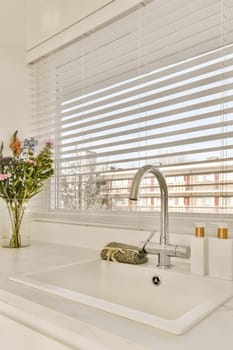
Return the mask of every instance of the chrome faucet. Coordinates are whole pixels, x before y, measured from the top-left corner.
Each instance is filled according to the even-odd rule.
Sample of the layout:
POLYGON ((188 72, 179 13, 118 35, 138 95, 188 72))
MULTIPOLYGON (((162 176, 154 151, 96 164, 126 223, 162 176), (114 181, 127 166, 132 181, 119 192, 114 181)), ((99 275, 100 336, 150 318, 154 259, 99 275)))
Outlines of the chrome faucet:
POLYGON ((157 178, 159 185, 160 189, 161 201, 160 224, 160 240, 159 244, 157 243, 150 242, 150 239, 140 242, 140 245, 145 252, 151 254, 158 254, 158 268, 171 268, 170 257, 190 258, 190 247, 184 246, 172 245, 168 243, 168 192, 166 180, 164 176, 161 171, 157 168, 151 165, 147 165, 140 168, 135 175, 131 188, 130 195, 130 200, 138 200, 139 194, 139 188, 142 180, 145 174, 151 173, 157 178))

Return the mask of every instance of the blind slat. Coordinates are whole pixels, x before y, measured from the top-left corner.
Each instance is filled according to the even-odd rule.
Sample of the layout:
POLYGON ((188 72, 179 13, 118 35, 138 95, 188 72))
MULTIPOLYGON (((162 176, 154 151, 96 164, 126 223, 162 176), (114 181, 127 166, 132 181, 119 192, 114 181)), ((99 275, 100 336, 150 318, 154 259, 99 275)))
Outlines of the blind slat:
MULTIPOLYGON (((185 77, 181 76, 179 81, 178 77, 171 79, 176 82, 173 85, 177 86, 173 87, 170 80, 158 83, 154 83, 155 86, 151 86, 152 84, 146 87, 141 87, 144 89, 137 94, 133 93, 125 93, 120 100, 119 95, 106 101, 106 99, 100 101, 94 104, 92 104, 89 108, 89 104, 84 106, 77 105, 69 108, 65 107, 62 115, 64 117, 68 115, 69 117, 68 121, 63 121, 63 124, 69 123, 71 119, 72 120, 79 120, 81 114, 90 108, 96 111, 103 110, 107 108, 108 104, 113 104, 114 102, 114 107, 123 108, 129 107, 136 103, 143 103, 154 99, 158 99, 166 96, 168 97, 173 94, 177 94, 186 90, 187 92, 198 87, 218 82, 222 82, 221 81, 223 74, 223 68, 219 67, 220 73, 214 76, 202 78, 200 74, 198 81, 185 82, 185 77), (70 118, 74 112, 78 112, 78 118, 70 118), (142 97, 143 94, 148 94, 148 96, 142 97), (166 91, 160 91, 161 89, 166 91), (153 93, 151 92, 156 91, 153 93)), ((233 66, 229 66, 227 75, 225 73, 225 79, 229 79, 233 77, 233 66)), ((192 76, 188 76, 186 80, 190 80, 192 76)), ((211 93, 207 90, 206 94, 208 95, 211 93)), ((92 116, 88 114, 88 118, 92 116)), ((207 71, 205 74, 209 73, 207 71)))
MULTIPOLYGON (((140 117, 140 114, 143 113, 150 112, 152 107, 148 106, 142 108, 138 107, 136 115, 131 115, 127 112, 118 113, 114 118, 114 120, 123 117, 132 117, 126 121, 117 123, 113 123, 109 125, 97 127, 91 131, 94 132, 103 132, 112 129, 116 128, 125 127, 129 125, 135 124, 135 119, 137 122, 137 124, 151 121, 156 119, 156 117, 162 118, 176 116, 180 114, 186 113, 201 109, 210 108, 214 106, 223 105, 223 97, 212 100, 190 105, 183 107, 177 107, 173 110, 169 111, 154 113, 148 116, 140 117), (138 113, 139 117, 136 117, 138 113)), ((62 135, 62 139, 64 140, 68 138, 81 136, 86 134, 90 134, 90 129, 82 132, 78 132, 74 131, 71 135, 62 135)), ((224 96, 224 103, 232 102, 232 96, 224 96)), ((112 116, 101 120, 106 123, 106 120, 113 120, 112 116)), ((84 127, 93 125, 93 123, 88 122, 82 126, 84 127)))

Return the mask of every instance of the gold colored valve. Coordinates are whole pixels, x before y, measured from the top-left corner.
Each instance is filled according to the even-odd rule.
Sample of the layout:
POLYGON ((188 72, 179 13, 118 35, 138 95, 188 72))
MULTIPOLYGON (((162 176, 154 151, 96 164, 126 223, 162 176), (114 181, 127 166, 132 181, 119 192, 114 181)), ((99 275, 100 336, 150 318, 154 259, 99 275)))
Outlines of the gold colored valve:
POLYGON ((220 227, 218 228, 218 232, 217 234, 219 239, 227 239, 228 237, 228 230, 229 229, 220 227))
POLYGON ((195 230, 195 236, 198 237, 204 237, 205 235, 205 227, 196 227, 195 230))

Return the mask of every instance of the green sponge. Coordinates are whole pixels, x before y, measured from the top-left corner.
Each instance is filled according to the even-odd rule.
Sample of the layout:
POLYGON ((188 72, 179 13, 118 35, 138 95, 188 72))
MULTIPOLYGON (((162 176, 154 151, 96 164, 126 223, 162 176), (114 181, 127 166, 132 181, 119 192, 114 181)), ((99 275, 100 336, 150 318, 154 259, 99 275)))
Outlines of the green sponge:
POLYGON ((144 263, 148 261, 148 259, 145 252, 137 247, 138 246, 130 245, 118 242, 111 242, 104 247, 101 252, 100 255, 103 260, 114 261, 120 262, 123 263, 136 264, 140 264, 144 263))

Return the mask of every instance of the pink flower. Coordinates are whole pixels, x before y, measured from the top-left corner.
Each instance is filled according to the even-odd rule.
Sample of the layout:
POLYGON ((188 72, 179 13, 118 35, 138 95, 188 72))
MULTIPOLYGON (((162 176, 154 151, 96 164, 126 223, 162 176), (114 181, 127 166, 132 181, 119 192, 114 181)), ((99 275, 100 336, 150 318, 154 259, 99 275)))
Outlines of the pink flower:
POLYGON ((8 179, 9 177, 10 179, 10 174, 0 174, 0 181, 4 181, 8 179))
POLYGON ((36 161, 35 161, 31 159, 25 159, 24 162, 29 164, 36 165, 36 161))

